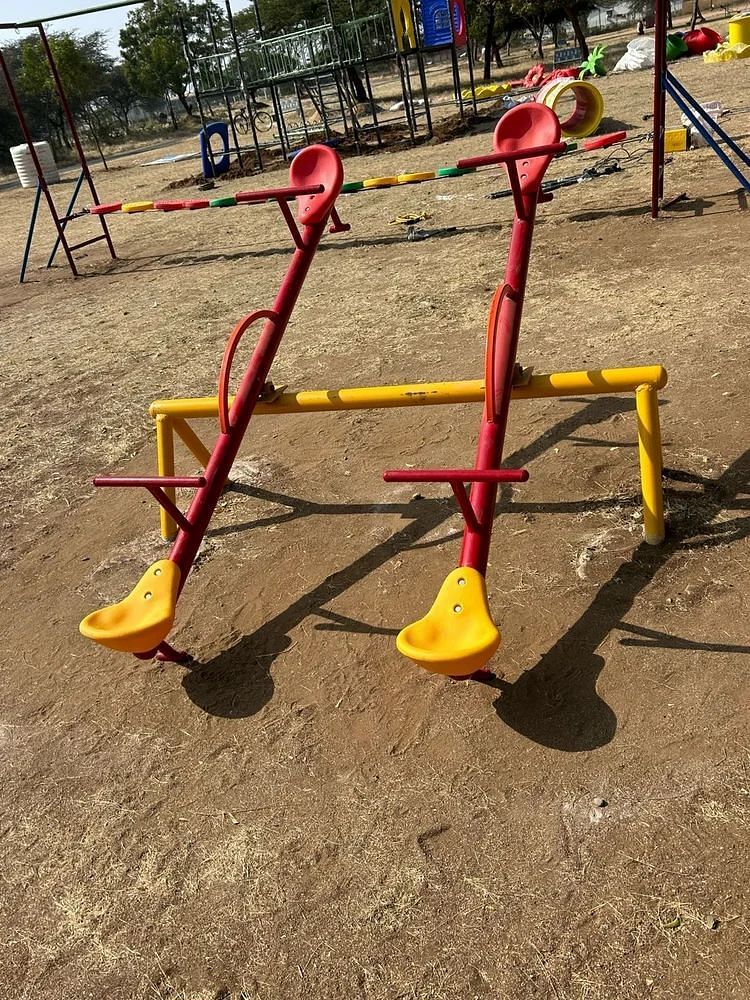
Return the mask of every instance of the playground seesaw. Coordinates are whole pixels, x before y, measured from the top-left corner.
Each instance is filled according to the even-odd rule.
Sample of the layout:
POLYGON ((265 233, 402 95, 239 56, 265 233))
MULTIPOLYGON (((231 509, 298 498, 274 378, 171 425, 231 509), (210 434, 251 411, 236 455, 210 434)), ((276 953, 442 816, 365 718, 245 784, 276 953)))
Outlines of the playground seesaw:
POLYGON ((656 544, 664 538, 657 390, 666 383, 666 372, 658 366, 533 376, 518 367, 516 356, 537 202, 552 200, 541 191, 543 176, 553 156, 562 149, 558 117, 543 105, 525 104, 505 114, 496 128, 493 154, 459 162, 459 168, 504 163, 513 193, 515 212, 504 282, 497 288, 489 313, 484 380, 280 394, 269 390, 267 376, 322 235, 330 219, 332 233, 346 230, 334 206, 344 175, 337 153, 325 146, 309 146, 292 161, 289 187, 275 192, 296 247, 272 308, 249 313, 236 325, 227 342, 215 398, 158 401, 150 408, 157 421, 159 476, 96 478, 96 486, 145 487, 162 506, 162 534, 175 537, 169 556, 152 564, 126 599, 88 615, 80 625, 82 634, 109 648, 147 658, 179 661, 187 657, 166 642, 175 620, 176 605, 253 415, 478 401, 484 402, 474 468, 393 470, 383 473, 387 482, 447 482, 456 496, 465 524, 459 566, 448 574, 430 611, 400 632, 396 644, 402 653, 426 669, 454 677, 480 676, 500 643, 500 633, 489 612, 485 580, 499 483, 526 481, 527 470, 501 468, 510 399, 598 392, 636 391, 646 541, 656 544), (252 324, 261 319, 265 322, 235 397, 228 394, 232 361, 239 342, 252 324), (174 475, 174 432, 206 468, 200 477, 181 477, 174 475), (219 434, 212 450, 207 449, 187 420, 219 416, 219 434), (175 487, 194 487, 196 494, 185 514, 175 504, 175 487), (296 197, 298 229, 286 199, 296 197))

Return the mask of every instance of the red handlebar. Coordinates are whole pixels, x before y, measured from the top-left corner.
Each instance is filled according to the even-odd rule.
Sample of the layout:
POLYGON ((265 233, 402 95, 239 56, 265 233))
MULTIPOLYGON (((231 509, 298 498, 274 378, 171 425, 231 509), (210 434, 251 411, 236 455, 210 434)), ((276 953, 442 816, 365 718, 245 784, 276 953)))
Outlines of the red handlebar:
POLYGON ((382 474, 385 482, 462 482, 482 482, 487 483, 526 482, 530 476, 526 469, 421 469, 387 470, 382 474))
POLYGON ((459 168, 484 166, 505 163, 525 158, 533 158, 543 156, 551 156, 561 152, 568 147, 564 141, 540 146, 503 152, 497 152, 476 157, 465 158, 458 161, 457 166, 459 168))
POLYGON ((321 184, 304 186, 264 189, 256 191, 239 192, 235 196, 235 200, 239 203, 249 203, 284 200, 289 201, 301 196, 323 193, 325 187, 321 184))

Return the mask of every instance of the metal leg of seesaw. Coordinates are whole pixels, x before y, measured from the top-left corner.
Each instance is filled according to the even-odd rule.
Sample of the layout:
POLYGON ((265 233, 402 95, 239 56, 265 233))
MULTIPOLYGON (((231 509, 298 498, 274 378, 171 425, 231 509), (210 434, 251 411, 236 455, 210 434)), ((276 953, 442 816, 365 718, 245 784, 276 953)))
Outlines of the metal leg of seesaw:
MULTIPOLYGON (((157 461, 157 471, 159 476, 175 476, 174 438, 171 417, 159 414, 156 419, 157 461)), ((166 541, 174 538, 177 532, 177 524, 164 507, 160 507, 160 525, 161 535, 166 541)), ((176 500, 176 490, 171 487, 167 487, 163 490, 173 504, 176 500)))
POLYGON ((664 541, 665 531, 662 477, 662 452, 657 390, 652 385, 642 384, 636 388, 636 402, 639 456, 643 505, 644 537, 647 544, 658 545, 664 541))

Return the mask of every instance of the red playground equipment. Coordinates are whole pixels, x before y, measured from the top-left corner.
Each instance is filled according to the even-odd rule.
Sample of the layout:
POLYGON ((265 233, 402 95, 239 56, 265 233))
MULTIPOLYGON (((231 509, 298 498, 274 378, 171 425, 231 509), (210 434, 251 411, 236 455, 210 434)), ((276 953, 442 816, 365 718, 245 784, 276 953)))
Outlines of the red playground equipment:
POLYGON ((123 601, 88 615, 81 624, 81 633, 108 647, 132 653, 144 660, 156 655, 161 659, 179 661, 185 659, 165 641, 174 621, 176 603, 194 561, 250 421, 316 251, 329 219, 333 222, 330 232, 348 231, 336 213, 335 202, 343 182, 343 168, 339 157, 330 147, 309 146, 291 162, 289 188, 258 192, 258 202, 274 197, 285 218, 296 248, 271 310, 251 312, 238 323, 229 337, 221 367, 220 388, 221 431, 203 477, 159 477, 95 478, 96 486, 145 487, 177 521, 180 528, 169 558, 152 565, 132 592, 123 601), (228 401, 228 384, 233 356, 244 333, 259 318, 266 320, 230 410, 228 401), (178 486, 196 487, 197 492, 186 516, 181 513, 163 490, 178 486), (296 197, 301 232, 286 201, 296 197))
POLYGON ((401 653, 430 670, 455 676, 469 675, 484 667, 500 643, 500 633, 491 618, 487 601, 485 577, 494 519, 498 483, 526 481, 527 471, 500 469, 513 380, 537 202, 552 198, 541 193, 542 179, 554 155, 565 148, 557 115, 543 105, 525 104, 503 117, 495 130, 493 154, 459 161, 459 168, 502 163, 506 166, 514 199, 515 213, 504 282, 496 291, 489 313, 485 367, 485 403, 474 470, 408 470, 385 472, 385 481, 449 481, 464 515, 465 525, 459 567, 448 575, 428 615, 402 630, 396 642, 401 653), (473 483, 470 496, 465 493, 465 482, 473 483))
MULTIPOLYGON (((667 381, 663 368, 604 370, 529 377, 534 385, 519 384, 516 357, 537 203, 553 199, 542 191, 542 180, 552 158, 564 149, 557 115, 543 104, 529 103, 510 110, 497 124, 492 154, 461 161, 459 167, 505 164, 516 206, 505 276, 495 295, 489 313, 484 382, 425 384, 281 396, 278 404, 308 410, 346 408, 348 396, 352 405, 368 407, 477 400, 484 403, 474 468, 387 471, 383 477, 390 482, 446 482, 452 487, 466 523, 458 568, 449 573, 427 615, 402 630, 396 643, 402 653, 426 669, 456 678, 488 675, 484 668, 500 643, 500 633, 490 616, 485 580, 499 483, 526 481, 528 472, 501 467, 510 400, 523 390, 530 396, 636 389, 646 540, 656 545, 664 538, 659 431, 656 390, 667 381)), ((157 422, 161 476, 94 480, 97 486, 146 487, 162 506, 163 533, 175 538, 169 557, 153 564, 125 600, 89 614, 80 625, 81 633, 105 646, 146 658, 178 661, 187 657, 166 642, 175 618, 176 605, 253 414, 272 411, 275 404, 262 395, 268 374, 320 240, 330 219, 330 232, 346 231, 334 208, 344 175, 338 155, 326 146, 310 146, 292 161, 289 187, 244 196, 248 200, 276 200, 297 246, 272 308, 249 313, 233 329, 224 352, 217 398, 162 401, 157 422), (233 402, 228 392, 235 349, 249 327, 260 318, 265 322, 233 402), (205 467, 202 477, 175 477, 169 422, 205 467), (187 415, 219 417, 219 435, 210 453, 183 418, 187 415), (197 492, 185 515, 174 504, 174 487, 194 487, 197 492), (288 200, 296 199, 299 230, 288 200)))

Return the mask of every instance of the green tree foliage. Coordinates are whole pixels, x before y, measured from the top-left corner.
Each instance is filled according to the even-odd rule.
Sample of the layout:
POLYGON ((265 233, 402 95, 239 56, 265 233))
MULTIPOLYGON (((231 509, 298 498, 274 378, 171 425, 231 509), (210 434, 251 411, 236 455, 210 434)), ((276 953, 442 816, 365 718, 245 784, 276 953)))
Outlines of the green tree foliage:
POLYGON ((589 52, 586 37, 586 16, 595 6, 594 0, 467 0, 466 6, 473 38, 485 47, 484 80, 491 79, 491 63, 493 51, 499 61, 499 50, 508 44, 513 34, 524 31, 530 32, 535 41, 538 58, 543 59, 543 40, 546 29, 551 29, 555 38, 561 22, 570 22, 578 45, 586 58, 589 52))
POLYGON ((583 58, 587 59, 590 54, 586 36, 586 29, 587 17, 590 12, 594 10, 596 4, 587 0, 580 0, 574 3, 568 2, 564 3, 562 9, 566 17, 572 26, 577 43, 582 51, 583 58))
POLYGON ((4 88, 0 93, 0 163, 6 167, 11 161, 9 150, 13 146, 22 143, 22 136, 14 114, 9 104, 4 88))
MULTIPOLYGON (((0 163, 7 166, 11 161, 9 148, 22 142, 23 136, 17 122, 9 94, 3 80, 0 84, 0 163)), ((3 54, 12 77, 16 80, 20 69, 20 43, 16 42, 3 47, 3 54)))
POLYGON ((105 79, 101 95, 108 108, 127 133, 130 129, 130 113, 140 100, 140 96, 122 65, 116 65, 105 79))
MULTIPOLYGON (((49 35, 49 44, 73 115, 82 116, 90 125, 92 104, 102 92, 108 74, 112 72, 112 59, 106 54, 104 36, 98 32, 80 37, 68 31, 49 35)), ((20 71, 17 78, 18 85, 24 96, 24 110, 33 119, 45 119, 56 145, 69 145, 62 108, 58 100, 53 80, 45 54, 38 37, 32 34, 20 42, 20 71)))
POLYGON ((215 2, 187 3, 176 0, 148 0, 129 12, 125 26, 120 33, 119 43, 125 71, 137 92, 148 97, 161 98, 170 91, 177 97, 187 114, 192 114, 192 109, 187 96, 189 72, 184 53, 179 25, 180 17, 184 22, 192 52, 198 57, 211 49, 206 15, 209 8, 217 26, 217 36, 224 38, 222 10, 215 2))
POLYGON ((484 46, 484 67, 483 78, 485 82, 491 80, 492 57, 494 52, 496 60, 500 65, 500 50, 506 46, 514 32, 522 29, 524 25, 521 19, 508 0, 467 0, 466 9, 472 38, 484 46))

